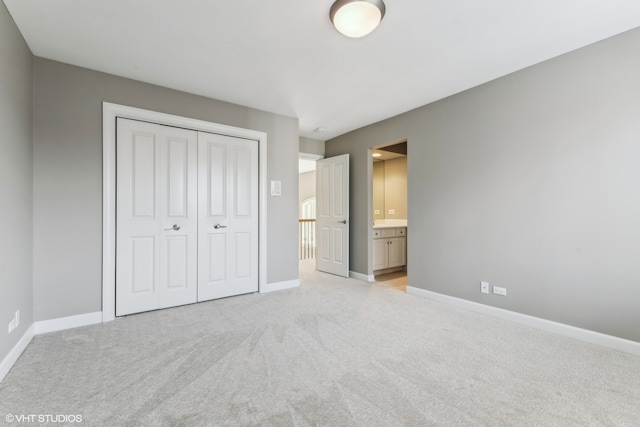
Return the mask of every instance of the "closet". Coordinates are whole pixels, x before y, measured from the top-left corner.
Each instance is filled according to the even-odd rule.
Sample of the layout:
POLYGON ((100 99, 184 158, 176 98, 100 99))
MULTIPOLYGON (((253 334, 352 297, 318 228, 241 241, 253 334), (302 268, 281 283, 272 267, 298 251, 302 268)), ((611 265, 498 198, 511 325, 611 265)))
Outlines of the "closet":
POLYGON ((258 141, 127 119, 118 118, 116 150, 116 315, 119 316, 258 291, 258 141))

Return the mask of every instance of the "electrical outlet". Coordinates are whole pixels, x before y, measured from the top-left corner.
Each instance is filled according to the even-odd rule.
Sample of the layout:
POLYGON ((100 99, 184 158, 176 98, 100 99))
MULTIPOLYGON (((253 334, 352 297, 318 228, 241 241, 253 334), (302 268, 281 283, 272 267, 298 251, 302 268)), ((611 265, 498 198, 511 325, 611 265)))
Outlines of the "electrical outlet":
POLYGON ((8 325, 8 333, 10 333, 14 330, 16 326, 15 325, 15 318, 11 320, 8 325))
POLYGON ((380 210, 374 210, 374 214, 377 215, 381 214, 380 213, 380 210))
POLYGON ((20 324, 20 310, 16 310, 15 315, 15 327, 17 328, 20 324))
POLYGON ((497 295, 506 296, 507 294, 507 289, 502 287, 493 286, 493 293, 497 295))
POLYGON ((489 289, 490 286, 488 282, 481 282, 481 293, 488 294, 489 294, 489 289))
POLYGON ((389 214, 393 215, 395 214, 395 210, 393 209, 389 209, 389 214))

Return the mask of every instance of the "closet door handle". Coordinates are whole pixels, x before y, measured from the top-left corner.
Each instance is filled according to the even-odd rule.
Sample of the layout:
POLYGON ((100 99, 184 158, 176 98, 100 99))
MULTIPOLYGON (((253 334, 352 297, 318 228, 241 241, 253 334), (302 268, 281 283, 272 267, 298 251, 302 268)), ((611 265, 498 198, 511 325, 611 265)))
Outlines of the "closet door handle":
POLYGON ((347 220, 345 219, 346 220, 338 221, 338 223, 347 224, 347 220))
POLYGON ((226 228, 228 227, 226 226, 224 226, 219 224, 215 224, 214 227, 215 229, 226 228))
POLYGON ((171 230, 176 231, 180 230, 181 227, 179 225, 175 224, 170 228, 163 229, 166 231, 170 231, 171 230))

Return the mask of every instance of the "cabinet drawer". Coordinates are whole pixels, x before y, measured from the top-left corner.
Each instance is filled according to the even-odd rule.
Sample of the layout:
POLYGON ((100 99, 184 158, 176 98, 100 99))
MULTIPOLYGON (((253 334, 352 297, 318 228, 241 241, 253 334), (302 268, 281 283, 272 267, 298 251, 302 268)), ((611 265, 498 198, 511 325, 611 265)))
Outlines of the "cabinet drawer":
POLYGON ((406 236, 406 228, 396 228, 396 232, 395 236, 406 236))
POLYGON ((380 238, 381 236, 380 229, 374 229, 373 232, 373 238, 380 238))
POLYGON ((395 237, 395 228, 382 228, 384 229, 380 229, 382 238, 395 237))

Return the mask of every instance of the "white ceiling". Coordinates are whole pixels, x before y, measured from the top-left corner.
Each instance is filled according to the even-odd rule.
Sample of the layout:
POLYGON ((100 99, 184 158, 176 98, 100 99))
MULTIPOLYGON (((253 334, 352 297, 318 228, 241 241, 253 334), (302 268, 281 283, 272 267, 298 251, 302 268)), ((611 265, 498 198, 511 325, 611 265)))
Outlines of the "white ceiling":
POLYGON ((636 27, 640 26, 640 0, 386 0, 387 12, 379 28, 363 39, 349 39, 339 34, 331 25, 328 15, 333 0, 179 0, 4 0, 34 55, 276 113, 299 118, 301 136, 323 140, 412 109, 553 57, 636 27), (313 132, 318 127, 326 128, 325 133, 313 132))

